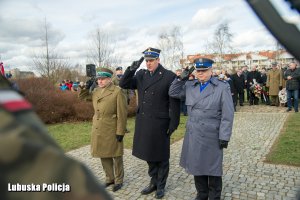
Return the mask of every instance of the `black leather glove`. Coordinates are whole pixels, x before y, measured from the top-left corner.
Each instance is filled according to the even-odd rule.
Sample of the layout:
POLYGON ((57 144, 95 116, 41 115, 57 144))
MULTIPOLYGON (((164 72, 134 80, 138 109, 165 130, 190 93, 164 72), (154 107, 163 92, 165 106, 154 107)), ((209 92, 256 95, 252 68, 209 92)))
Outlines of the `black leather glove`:
POLYGON ((195 67, 193 66, 189 69, 188 67, 183 70, 183 71, 179 77, 181 81, 185 81, 189 79, 190 74, 194 71, 195 67))
POLYGON ((93 78, 91 79, 90 79, 86 82, 85 87, 86 89, 90 89, 90 88, 93 84, 94 82, 95 84, 95 80, 93 78))
POLYGON ((223 140, 219 140, 219 143, 220 149, 227 148, 228 146, 228 141, 223 140))
POLYGON ((122 135, 116 135, 116 138, 118 142, 122 142, 124 136, 122 135))
POLYGON ((93 83, 89 89, 90 94, 94 89, 95 88, 97 87, 97 83, 95 82, 93 82, 93 83))
POLYGON ((176 129, 177 128, 175 128, 171 126, 170 126, 167 132, 167 136, 171 136, 172 134, 176 129))
POLYGON ((133 62, 130 67, 130 71, 136 71, 140 66, 144 59, 144 57, 142 57, 137 61, 133 61, 133 62))
POLYGON ((279 86, 279 90, 282 90, 284 88, 281 86, 279 86))

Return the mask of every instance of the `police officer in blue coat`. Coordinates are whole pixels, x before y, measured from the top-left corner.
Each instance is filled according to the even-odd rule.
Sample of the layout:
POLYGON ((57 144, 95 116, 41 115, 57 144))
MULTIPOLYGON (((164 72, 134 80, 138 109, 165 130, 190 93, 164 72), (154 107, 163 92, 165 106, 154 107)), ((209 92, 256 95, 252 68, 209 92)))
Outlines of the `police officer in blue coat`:
POLYGON ((148 173, 151 178, 150 184, 140 192, 144 195, 146 195, 156 191, 155 197, 159 199, 163 197, 165 192, 164 191, 169 171, 170 145, 170 136, 179 125, 180 113, 180 100, 169 96, 168 94, 169 88, 176 76, 173 72, 164 68, 160 63, 160 50, 158 49, 149 47, 143 52, 144 56, 138 61, 134 61, 131 66, 127 68, 119 84, 123 89, 137 89, 138 95, 138 103, 137 108, 135 130, 132 154, 141 159, 147 161, 148 167, 148 173), (145 58, 147 70, 143 69, 138 71, 137 70, 145 58))
POLYGON ((220 80, 212 76, 212 67, 213 61, 209 59, 204 58, 195 60, 194 65, 191 69, 186 69, 179 78, 175 79, 169 89, 169 96, 180 99, 185 97, 188 111, 188 120, 186 126, 186 133, 184 139, 181 156, 180 165, 185 169, 187 173, 194 175, 195 186, 197 191, 197 200, 212 199, 220 199, 222 187, 222 178, 223 148, 227 148, 228 143, 231 137, 234 114, 234 108, 229 84, 220 80), (196 67, 196 80, 190 81, 185 81, 196 67))

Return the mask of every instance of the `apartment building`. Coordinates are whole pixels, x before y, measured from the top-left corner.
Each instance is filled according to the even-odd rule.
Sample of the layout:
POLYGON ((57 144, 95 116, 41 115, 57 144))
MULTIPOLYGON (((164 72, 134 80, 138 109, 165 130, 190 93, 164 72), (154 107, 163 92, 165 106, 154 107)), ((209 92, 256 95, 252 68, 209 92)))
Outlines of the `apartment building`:
POLYGON ((182 59, 180 62, 182 66, 186 66, 193 65, 194 60, 200 58, 209 58, 215 61, 214 68, 225 68, 231 70, 245 66, 248 66, 249 69, 255 65, 259 68, 271 68, 271 63, 276 61, 280 67, 284 67, 288 65, 292 61, 296 61, 294 57, 286 51, 282 50, 274 51, 269 50, 267 51, 251 52, 232 54, 225 54, 221 56, 213 54, 202 54, 188 55, 186 59, 182 59))

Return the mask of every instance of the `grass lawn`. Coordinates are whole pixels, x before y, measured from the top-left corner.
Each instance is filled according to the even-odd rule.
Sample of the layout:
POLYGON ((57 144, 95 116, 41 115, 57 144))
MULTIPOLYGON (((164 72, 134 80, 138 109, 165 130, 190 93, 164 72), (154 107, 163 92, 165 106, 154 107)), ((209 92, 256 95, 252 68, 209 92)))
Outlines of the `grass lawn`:
MULTIPOLYGON (((90 144, 90 138, 92 123, 90 122, 79 122, 77 123, 64 123, 60 124, 50 125, 48 127, 50 134, 57 142, 66 152, 86 145, 90 144)), ((128 118, 127 127, 131 133, 127 133, 124 138, 124 147, 128 149, 132 148, 134 129, 135 122, 135 118, 128 118)), ((184 136, 185 130, 185 125, 187 118, 186 116, 181 116, 180 124, 177 130, 172 134, 171 139, 171 143, 180 140, 184 136)))
POLYGON ((285 123, 281 133, 274 143, 269 154, 267 156, 266 161, 272 163, 276 164, 280 164, 291 165, 300 166, 300 114, 298 113, 291 113, 288 117, 287 121, 285 123))

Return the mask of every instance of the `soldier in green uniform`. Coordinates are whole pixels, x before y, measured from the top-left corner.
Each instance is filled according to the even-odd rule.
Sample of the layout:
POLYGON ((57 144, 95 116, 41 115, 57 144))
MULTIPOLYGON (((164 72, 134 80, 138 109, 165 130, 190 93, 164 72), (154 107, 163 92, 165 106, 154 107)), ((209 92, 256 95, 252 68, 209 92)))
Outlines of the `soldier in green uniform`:
POLYGON ((55 200, 59 199, 74 200, 90 199, 97 200, 109 200, 111 198, 102 186, 98 183, 96 179, 84 165, 66 156, 62 150, 49 135, 44 125, 32 110, 32 106, 18 93, 12 89, 7 79, 0 74, 0 198, 7 200, 17 199, 20 200, 41 200, 55 200))
POLYGON ((119 86, 115 86, 112 82, 112 76, 113 72, 109 69, 103 67, 98 73, 96 78, 97 84, 94 83, 91 87, 96 87, 92 89, 88 86, 80 92, 79 97, 88 100, 92 100, 95 113, 94 112, 93 120, 91 142, 91 150, 92 156, 101 158, 102 166, 106 175, 106 188, 110 185, 114 184, 113 190, 114 192, 122 188, 124 174, 123 161, 123 138, 126 129, 127 113, 127 103, 125 95, 121 88, 119 86))

